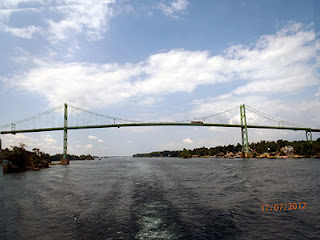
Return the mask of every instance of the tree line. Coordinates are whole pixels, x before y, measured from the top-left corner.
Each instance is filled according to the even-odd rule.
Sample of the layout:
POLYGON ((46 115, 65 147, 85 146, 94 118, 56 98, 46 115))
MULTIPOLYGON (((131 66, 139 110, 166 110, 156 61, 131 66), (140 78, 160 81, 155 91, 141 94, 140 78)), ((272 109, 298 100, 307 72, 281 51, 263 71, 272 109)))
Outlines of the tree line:
MULTIPOLYGON (((257 143, 253 143, 249 144, 250 151, 256 155, 265 153, 280 152, 282 147, 289 146, 293 147, 293 152, 298 155, 302 155, 306 157, 311 157, 313 156, 320 157, 320 138, 319 138, 311 143, 307 141, 289 141, 285 140, 271 141, 261 141, 257 143)), ((242 148, 241 144, 239 143, 235 145, 228 144, 230 145, 219 146, 208 148, 204 147, 191 149, 187 149, 171 151, 167 150, 163 151, 159 151, 148 153, 139 153, 132 156, 134 157, 176 157, 189 158, 193 156, 197 156, 201 157, 208 156, 214 156, 225 155, 228 153, 236 153, 241 152, 242 148)))

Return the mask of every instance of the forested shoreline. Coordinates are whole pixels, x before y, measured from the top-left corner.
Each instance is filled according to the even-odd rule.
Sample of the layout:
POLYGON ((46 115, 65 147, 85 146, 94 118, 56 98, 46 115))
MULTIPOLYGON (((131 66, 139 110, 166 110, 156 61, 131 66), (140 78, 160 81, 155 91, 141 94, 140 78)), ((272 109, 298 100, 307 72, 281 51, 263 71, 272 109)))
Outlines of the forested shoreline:
MULTIPOLYGON (((267 157, 271 158, 278 157, 315 157, 320 158, 320 137, 315 141, 310 142, 304 141, 289 141, 285 140, 271 141, 261 141, 257 143, 253 143, 249 144, 250 152, 250 157, 267 157)), ((208 148, 204 147, 191 149, 187 149, 171 151, 169 150, 152 152, 150 153, 139 153, 132 156, 134 157, 179 157, 183 158, 200 157, 227 157, 231 158, 236 157, 241 157, 241 153, 242 147, 240 143, 236 145, 227 145, 208 148)))

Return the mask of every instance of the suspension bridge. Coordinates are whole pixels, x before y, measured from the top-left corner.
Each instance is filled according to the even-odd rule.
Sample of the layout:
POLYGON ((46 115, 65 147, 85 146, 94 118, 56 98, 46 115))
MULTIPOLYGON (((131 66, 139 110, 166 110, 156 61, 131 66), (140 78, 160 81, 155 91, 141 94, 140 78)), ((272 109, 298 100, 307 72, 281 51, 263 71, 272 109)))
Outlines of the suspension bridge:
MULTIPOLYGON (((275 118, 252 108, 244 104, 240 105, 240 109, 237 107, 204 117, 172 122, 163 122, 149 121, 147 122, 121 118, 113 117, 93 112, 65 103, 65 104, 45 112, 29 118, 6 125, 0 126, 0 134, 7 134, 28 133, 54 131, 63 131, 63 157, 61 161, 62 164, 70 164, 67 158, 68 140, 68 130, 85 129, 113 128, 151 126, 186 126, 209 127, 241 128, 242 152, 242 157, 248 157, 249 151, 248 129, 290 130, 295 131, 304 131, 306 134, 306 140, 312 142, 312 132, 319 133, 320 129, 318 129, 302 126, 275 118)), ((0 139, 0 151, 1 149, 1 137, 0 139)))

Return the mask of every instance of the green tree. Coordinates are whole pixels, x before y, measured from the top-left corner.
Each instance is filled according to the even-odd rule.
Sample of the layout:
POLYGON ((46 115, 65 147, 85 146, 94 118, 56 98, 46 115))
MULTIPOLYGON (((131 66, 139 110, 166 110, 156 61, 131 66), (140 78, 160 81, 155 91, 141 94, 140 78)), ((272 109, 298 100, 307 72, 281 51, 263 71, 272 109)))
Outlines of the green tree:
POLYGON ((179 157, 184 158, 191 158, 192 157, 192 153, 188 150, 184 148, 182 152, 180 153, 179 157))

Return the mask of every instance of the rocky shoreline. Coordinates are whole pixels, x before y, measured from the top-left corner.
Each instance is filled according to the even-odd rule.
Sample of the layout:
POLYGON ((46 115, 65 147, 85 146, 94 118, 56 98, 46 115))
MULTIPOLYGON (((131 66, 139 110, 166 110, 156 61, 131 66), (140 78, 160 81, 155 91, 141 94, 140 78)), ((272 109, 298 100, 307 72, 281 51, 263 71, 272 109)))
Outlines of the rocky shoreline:
MULTIPOLYGON (((250 158, 258 158, 256 159, 263 158, 276 159, 297 158, 310 158, 310 156, 307 156, 295 154, 291 154, 285 155, 281 154, 281 152, 275 152, 271 153, 264 153, 260 154, 256 153, 248 153, 247 157, 250 158)), ((202 156, 196 155, 192 155, 191 158, 243 158, 242 154, 241 152, 235 153, 231 153, 233 152, 225 154, 223 153, 217 155, 209 156, 211 155, 202 156)), ((311 158, 320 158, 320 156, 314 155, 316 156, 311 156, 311 158)))
POLYGON ((12 161, 6 159, 2 161, 3 172, 5 173, 14 172, 22 172, 30 170, 39 170, 43 168, 49 168, 49 166, 48 162, 41 162, 34 164, 28 166, 22 167, 16 164, 12 163, 12 161))

